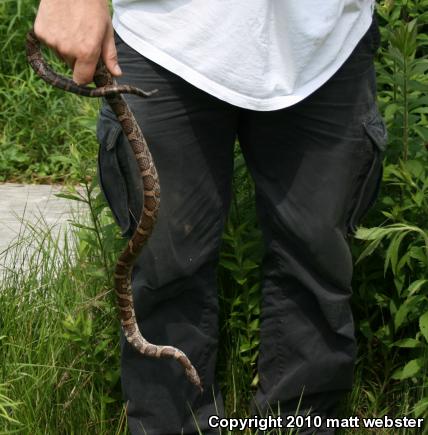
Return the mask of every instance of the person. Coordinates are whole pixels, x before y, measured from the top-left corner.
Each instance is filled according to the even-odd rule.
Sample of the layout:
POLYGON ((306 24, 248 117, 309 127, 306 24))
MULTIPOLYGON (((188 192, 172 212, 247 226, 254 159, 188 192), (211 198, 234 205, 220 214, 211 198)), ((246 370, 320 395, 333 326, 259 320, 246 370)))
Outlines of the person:
MULTIPOLYGON (((272 2, 264 0, 209 0, 114 0, 112 22, 106 0, 41 0, 35 22, 35 34, 73 68, 73 79, 80 84, 90 83, 99 57, 119 82, 158 92, 146 99, 130 96, 126 98, 147 139, 159 173, 161 188, 161 209, 155 229, 133 272, 133 288, 138 322, 144 336, 151 342, 176 346, 187 354, 200 374, 205 389, 202 395, 189 383, 176 361, 143 358, 123 340, 121 348, 121 379, 131 434, 220 433, 218 428, 209 427, 209 415, 224 415, 221 393, 215 378, 218 334, 216 274, 221 236, 230 203, 234 145, 236 137, 255 183, 258 217, 264 240, 260 357, 258 362, 259 384, 252 412, 263 417, 273 410, 284 418, 295 413, 300 401, 299 413, 332 417, 344 394, 351 389, 356 351, 353 320, 350 304, 352 267, 348 238, 376 198, 382 173, 382 155, 386 141, 385 127, 376 105, 376 85, 373 59, 380 41, 372 0, 292 1, 272 2)), ((139 175, 130 147, 109 107, 103 106, 98 123, 100 184, 124 236, 131 236, 141 209, 139 175)), ((333 429, 308 427, 299 433, 333 433, 333 429)))

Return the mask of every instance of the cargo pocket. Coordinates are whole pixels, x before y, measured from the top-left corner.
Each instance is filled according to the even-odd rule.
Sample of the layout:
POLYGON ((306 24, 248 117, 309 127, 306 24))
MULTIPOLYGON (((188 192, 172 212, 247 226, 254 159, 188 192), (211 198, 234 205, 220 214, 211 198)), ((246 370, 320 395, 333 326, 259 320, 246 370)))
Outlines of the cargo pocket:
POLYGON ((143 196, 143 189, 141 179, 136 161, 131 147, 127 139, 123 133, 121 127, 114 114, 105 106, 101 111, 97 125, 97 138, 99 143, 98 164, 98 174, 101 189, 113 214, 115 220, 122 230, 122 236, 130 237, 135 229, 142 209, 143 196))
POLYGON ((363 123, 363 127, 364 133, 373 157, 369 165, 366 166, 365 173, 362 174, 360 184, 353 202, 353 206, 348 219, 348 233, 353 235, 361 221, 376 201, 379 196, 383 172, 383 159, 387 141, 387 131, 383 120, 376 106, 371 113, 363 123))

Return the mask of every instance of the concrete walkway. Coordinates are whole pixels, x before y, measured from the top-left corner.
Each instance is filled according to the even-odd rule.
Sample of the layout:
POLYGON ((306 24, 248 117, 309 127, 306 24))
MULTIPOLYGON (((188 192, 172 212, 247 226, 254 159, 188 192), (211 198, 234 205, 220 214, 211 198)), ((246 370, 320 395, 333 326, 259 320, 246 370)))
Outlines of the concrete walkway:
POLYGON ((22 233, 24 228, 27 223, 33 224, 45 228, 50 227, 55 235, 66 228, 69 224, 66 220, 71 218, 73 210, 77 210, 77 202, 61 198, 56 197, 55 194, 61 191, 62 186, 54 185, 30 185, 11 183, 0 184, 0 253, 4 252, 18 237, 22 233))

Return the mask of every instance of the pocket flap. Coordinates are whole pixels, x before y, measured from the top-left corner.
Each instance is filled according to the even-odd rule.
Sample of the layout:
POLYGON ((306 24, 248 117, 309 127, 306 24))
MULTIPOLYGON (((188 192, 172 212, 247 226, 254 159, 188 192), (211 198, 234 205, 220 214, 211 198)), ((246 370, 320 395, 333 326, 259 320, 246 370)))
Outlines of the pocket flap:
POLYGON ((388 138, 387 131, 383 118, 379 112, 376 106, 367 120, 362 123, 367 134, 377 147, 380 151, 384 152, 386 148, 388 138))
POLYGON ((98 143, 102 146, 105 146, 106 150, 110 150, 115 147, 118 137, 121 132, 121 127, 119 123, 113 114, 104 109, 104 106, 100 113, 97 124, 96 134, 98 143))

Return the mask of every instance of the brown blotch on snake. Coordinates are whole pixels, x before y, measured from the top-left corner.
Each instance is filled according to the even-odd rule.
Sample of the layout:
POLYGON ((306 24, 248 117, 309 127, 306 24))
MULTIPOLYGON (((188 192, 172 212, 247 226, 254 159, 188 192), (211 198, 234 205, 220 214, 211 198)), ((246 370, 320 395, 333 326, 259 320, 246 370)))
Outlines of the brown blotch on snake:
POLYGON ((44 60, 41 53, 40 44, 32 29, 27 34, 26 45, 27 60, 37 75, 49 84, 60 89, 80 95, 90 97, 104 97, 118 119, 135 155, 143 185, 143 200, 144 206, 136 229, 123 252, 119 256, 115 270, 115 288, 121 324, 125 335, 129 343, 139 352, 143 355, 156 358, 172 358, 182 365, 189 380, 202 391, 202 385, 197 372, 186 355, 181 351, 171 346, 156 345, 148 342, 142 335, 138 327, 135 316, 131 287, 131 274, 134 262, 152 232, 156 220, 160 202, 160 186, 156 169, 145 139, 133 115, 121 94, 126 93, 146 97, 150 96, 154 92, 145 92, 140 89, 126 85, 117 85, 100 59, 94 77, 96 88, 78 85, 70 79, 54 72, 44 60))

